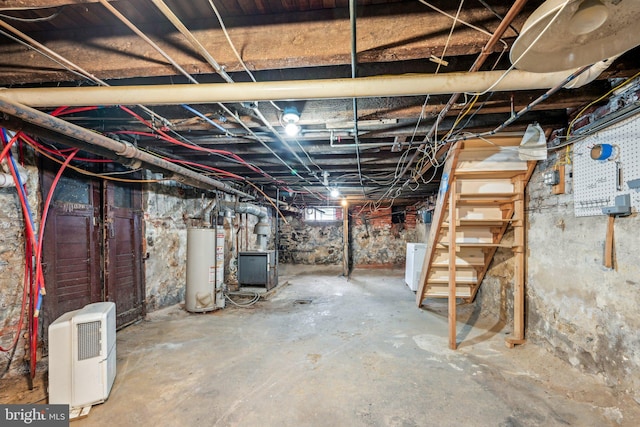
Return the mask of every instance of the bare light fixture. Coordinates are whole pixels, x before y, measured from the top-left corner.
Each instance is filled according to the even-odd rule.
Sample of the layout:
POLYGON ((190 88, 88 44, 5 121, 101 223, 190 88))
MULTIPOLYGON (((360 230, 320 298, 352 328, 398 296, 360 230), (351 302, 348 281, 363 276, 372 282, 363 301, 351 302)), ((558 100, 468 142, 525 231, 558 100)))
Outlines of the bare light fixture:
POLYGON ((282 124, 285 129, 285 133, 289 136, 295 136, 299 134, 301 127, 297 124, 300 118, 300 114, 295 107, 286 107, 283 112, 282 119, 282 124))
POLYGON ((336 188, 332 188, 330 191, 330 196, 333 198, 338 198, 340 195, 340 193, 338 189, 336 188))

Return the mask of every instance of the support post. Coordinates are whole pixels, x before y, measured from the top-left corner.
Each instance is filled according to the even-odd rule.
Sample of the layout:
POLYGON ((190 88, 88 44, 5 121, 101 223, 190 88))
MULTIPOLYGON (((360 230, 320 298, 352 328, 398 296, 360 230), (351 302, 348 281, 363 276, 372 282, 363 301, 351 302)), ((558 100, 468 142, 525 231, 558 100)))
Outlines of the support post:
POLYGON ((454 176, 450 183, 449 192, 449 226, 448 231, 449 257, 448 310, 449 334, 449 348, 453 350, 457 349, 456 330, 456 248, 456 224, 457 220, 456 209, 456 180, 454 176))
POLYGON ((279 252, 280 236, 279 221, 280 219, 278 213, 279 206, 280 202, 279 197, 280 199, 280 190, 278 187, 276 190, 276 210, 274 213, 275 230, 274 243, 274 250, 275 258, 274 263, 276 271, 275 278, 275 285, 273 286, 278 286, 279 282, 279 276, 278 272, 279 262, 279 252))
POLYGON ((349 219, 349 213, 348 204, 345 202, 343 202, 343 276, 348 278, 349 274, 349 219))
POLYGON ((604 267, 611 269, 614 267, 614 227, 615 215, 609 215, 607 224, 607 228, 605 242, 604 262, 603 263, 604 267))
POLYGON ((525 186, 524 181, 524 177, 518 177, 514 183, 514 188, 517 195, 514 204, 514 219, 513 223, 514 231, 514 284, 513 295, 514 299, 513 328, 513 335, 505 341, 508 348, 513 348, 515 345, 524 343, 525 301, 525 241, 525 212, 524 205, 525 201, 524 194, 525 186))

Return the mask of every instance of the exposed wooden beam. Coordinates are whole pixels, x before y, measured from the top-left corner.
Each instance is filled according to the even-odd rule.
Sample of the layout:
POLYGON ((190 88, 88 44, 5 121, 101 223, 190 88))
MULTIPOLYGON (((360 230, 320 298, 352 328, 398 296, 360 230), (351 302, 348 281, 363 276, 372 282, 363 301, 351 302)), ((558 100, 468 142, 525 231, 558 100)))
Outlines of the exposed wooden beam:
MULTIPOLYGON (((51 8, 63 6, 91 3, 96 3, 98 0, 1 0, 0 4, 3 9, 28 9, 51 8)), ((111 2, 115 0, 107 0, 111 2)))
MULTIPOLYGON (((349 24, 345 10, 331 10, 294 13, 269 17, 255 26, 256 16, 227 22, 230 35, 250 69, 257 70, 350 64, 349 24), (345 19, 334 18, 343 14, 345 19)), ((177 74, 157 52, 126 29, 118 22, 114 21, 103 27, 77 28, 70 30, 28 34, 59 54, 77 63, 102 79, 170 75, 177 74)), ((360 10, 359 27, 368 29, 360 32, 358 62, 363 63, 423 59, 442 54, 451 24, 451 19, 418 4, 396 3, 389 15, 389 5, 364 7, 360 10)), ((70 81, 78 79, 47 59, 13 43, 0 45, 0 54, 3 59, 0 69, 0 85, 38 82, 70 81)), ((140 24, 141 29, 189 72, 194 74, 211 73, 212 69, 186 43, 170 24, 163 22, 140 24)), ((198 21, 185 22, 188 28, 195 28, 193 34, 228 72, 243 70, 219 28, 208 28, 216 23, 212 16, 198 21)), ((447 56, 478 54, 487 36, 466 27, 459 27, 447 48, 447 56)), ((496 17, 484 8, 462 10, 461 18, 489 29, 497 24, 496 17)))

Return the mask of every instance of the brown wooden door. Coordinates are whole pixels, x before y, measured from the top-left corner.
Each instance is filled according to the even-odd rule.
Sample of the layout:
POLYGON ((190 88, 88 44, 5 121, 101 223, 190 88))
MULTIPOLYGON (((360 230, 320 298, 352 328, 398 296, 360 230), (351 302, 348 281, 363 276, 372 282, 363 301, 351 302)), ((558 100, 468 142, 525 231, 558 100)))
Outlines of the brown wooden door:
MULTIPOLYGON (((42 335, 46 343, 48 325, 65 312, 79 309, 90 303, 110 300, 116 304, 118 329, 144 316, 144 291, 142 255, 142 220, 140 187, 131 185, 115 185, 110 182, 87 178, 66 170, 56 189, 48 217, 43 245, 43 267, 47 293, 43 300, 42 335)), ((58 167, 43 161, 42 187, 44 200, 58 167)))
POLYGON ((141 193, 139 187, 128 184, 115 183, 106 181, 104 185, 104 280, 106 300, 116 303, 116 322, 118 327, 124 326, 141 318, 144 314, 144 288, 142 270, 142 239, 141 224, 142 220, 141 201, 141 193))
MULTIPOLYGON (((46 294, 43 298, 42 320, 43 336, 46 342, 48 325, 65 312, 81 308, 87 304, 102 301, 102 294, 100 242, 100 214, 101 208, 99 183, 79 177, 62 176, 56 189, 48 217, 43 244, 43 271, 45 278, 46 294)), ((53 172, 43 172, 42 180, 45 198, 54 176, 53 172)))

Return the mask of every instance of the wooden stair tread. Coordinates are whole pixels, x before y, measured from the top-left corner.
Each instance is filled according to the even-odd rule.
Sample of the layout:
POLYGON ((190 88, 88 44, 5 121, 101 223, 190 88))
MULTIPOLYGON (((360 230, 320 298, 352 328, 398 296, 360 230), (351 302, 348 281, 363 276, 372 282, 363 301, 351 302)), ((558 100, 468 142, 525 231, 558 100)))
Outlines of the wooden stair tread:
MULTIPOLYGON (((484 267, 484 262, 461 264, 463 263, 456 262, 456 269, 475 269, 478 267, 484 267)), ((448 269, 451 263, 447 262, 446 263, 442 262, 443 263, 433 263, 430 265, 434 268, 441 269, 448 269)))
MULTIPOLYGON (((468 269, 480 267, 484 267, 485 266, 484 262, 483 262, 477 261, 479 262, 467 262, 467 264, 461 264, 457 262, 456 263, 456 268, 458 269, 462 268, 464 269, 468 269)), ((433 263, 430 265, 434 268, 446 268, 448 269, 450 265, 449 262, 442 262, 438 263, 433 263)))
MULTIPOLYGON (((489 248, 493 247, 500 248, 498 247, 508 248, 512 248, 515 246, 511 243, 505 243, 501 242, 497 243, 480 242, 456 243, 456 247, 465 248, 489 248)), ((439 242, 439 244, 445 247, 449 247, 448 242, 439 242)))
POLYGON ((486 179, 497 178, 512 178, 519 175, 526 173, 526 170, 492 170, 488 169, 484 170, 479 170, 473 169, 471 170, 457 169, 454 173, 457 178, 471 178, 478 179, 482 178, 486 179))
MULTIPOLYGON (((465 278, 460 278, 456 279, 456 285, 465 286, 473 285, 477 284, 477 279, 465 278)), ((449 281, 447 278, 444 278, 438 279, 431 278, 427 280, 427 285, 434 284, 444 284, 448 285, 449 281)))
POLYGON ((512 204, 515 202, 515 197, 499 197, 487 198, 483 197, 481 198, 468 198, 457 200, 456 203, 457 206, 480 206, 493 207, 497 205, 512 204))
POLYGON ((519 194, 512 192, 480 192, 478 193, 457 193, 457 199, 460 200, 471 198, 475 199, 478 198, 486 198, 513 197, 519 194))
MULTIPOLYGON (((498 226, 515 221, 517 220, 512 218, 510 219, 459 219, 457 222, 456 227, 473 226, 498 226)), ((441 227, 448 228, 449 226, 449 222, 443 222, 441 227)))
MULTIPOLYGON (((449 294, 448 286, 430 286, 427 284, 426 292, 425 293, 425 297, 438 298, 448 298, 449 294)), ((471 296, 472 287, 465 285, 456 286, 456 297, 461 298, 467 298, 471 296)))

